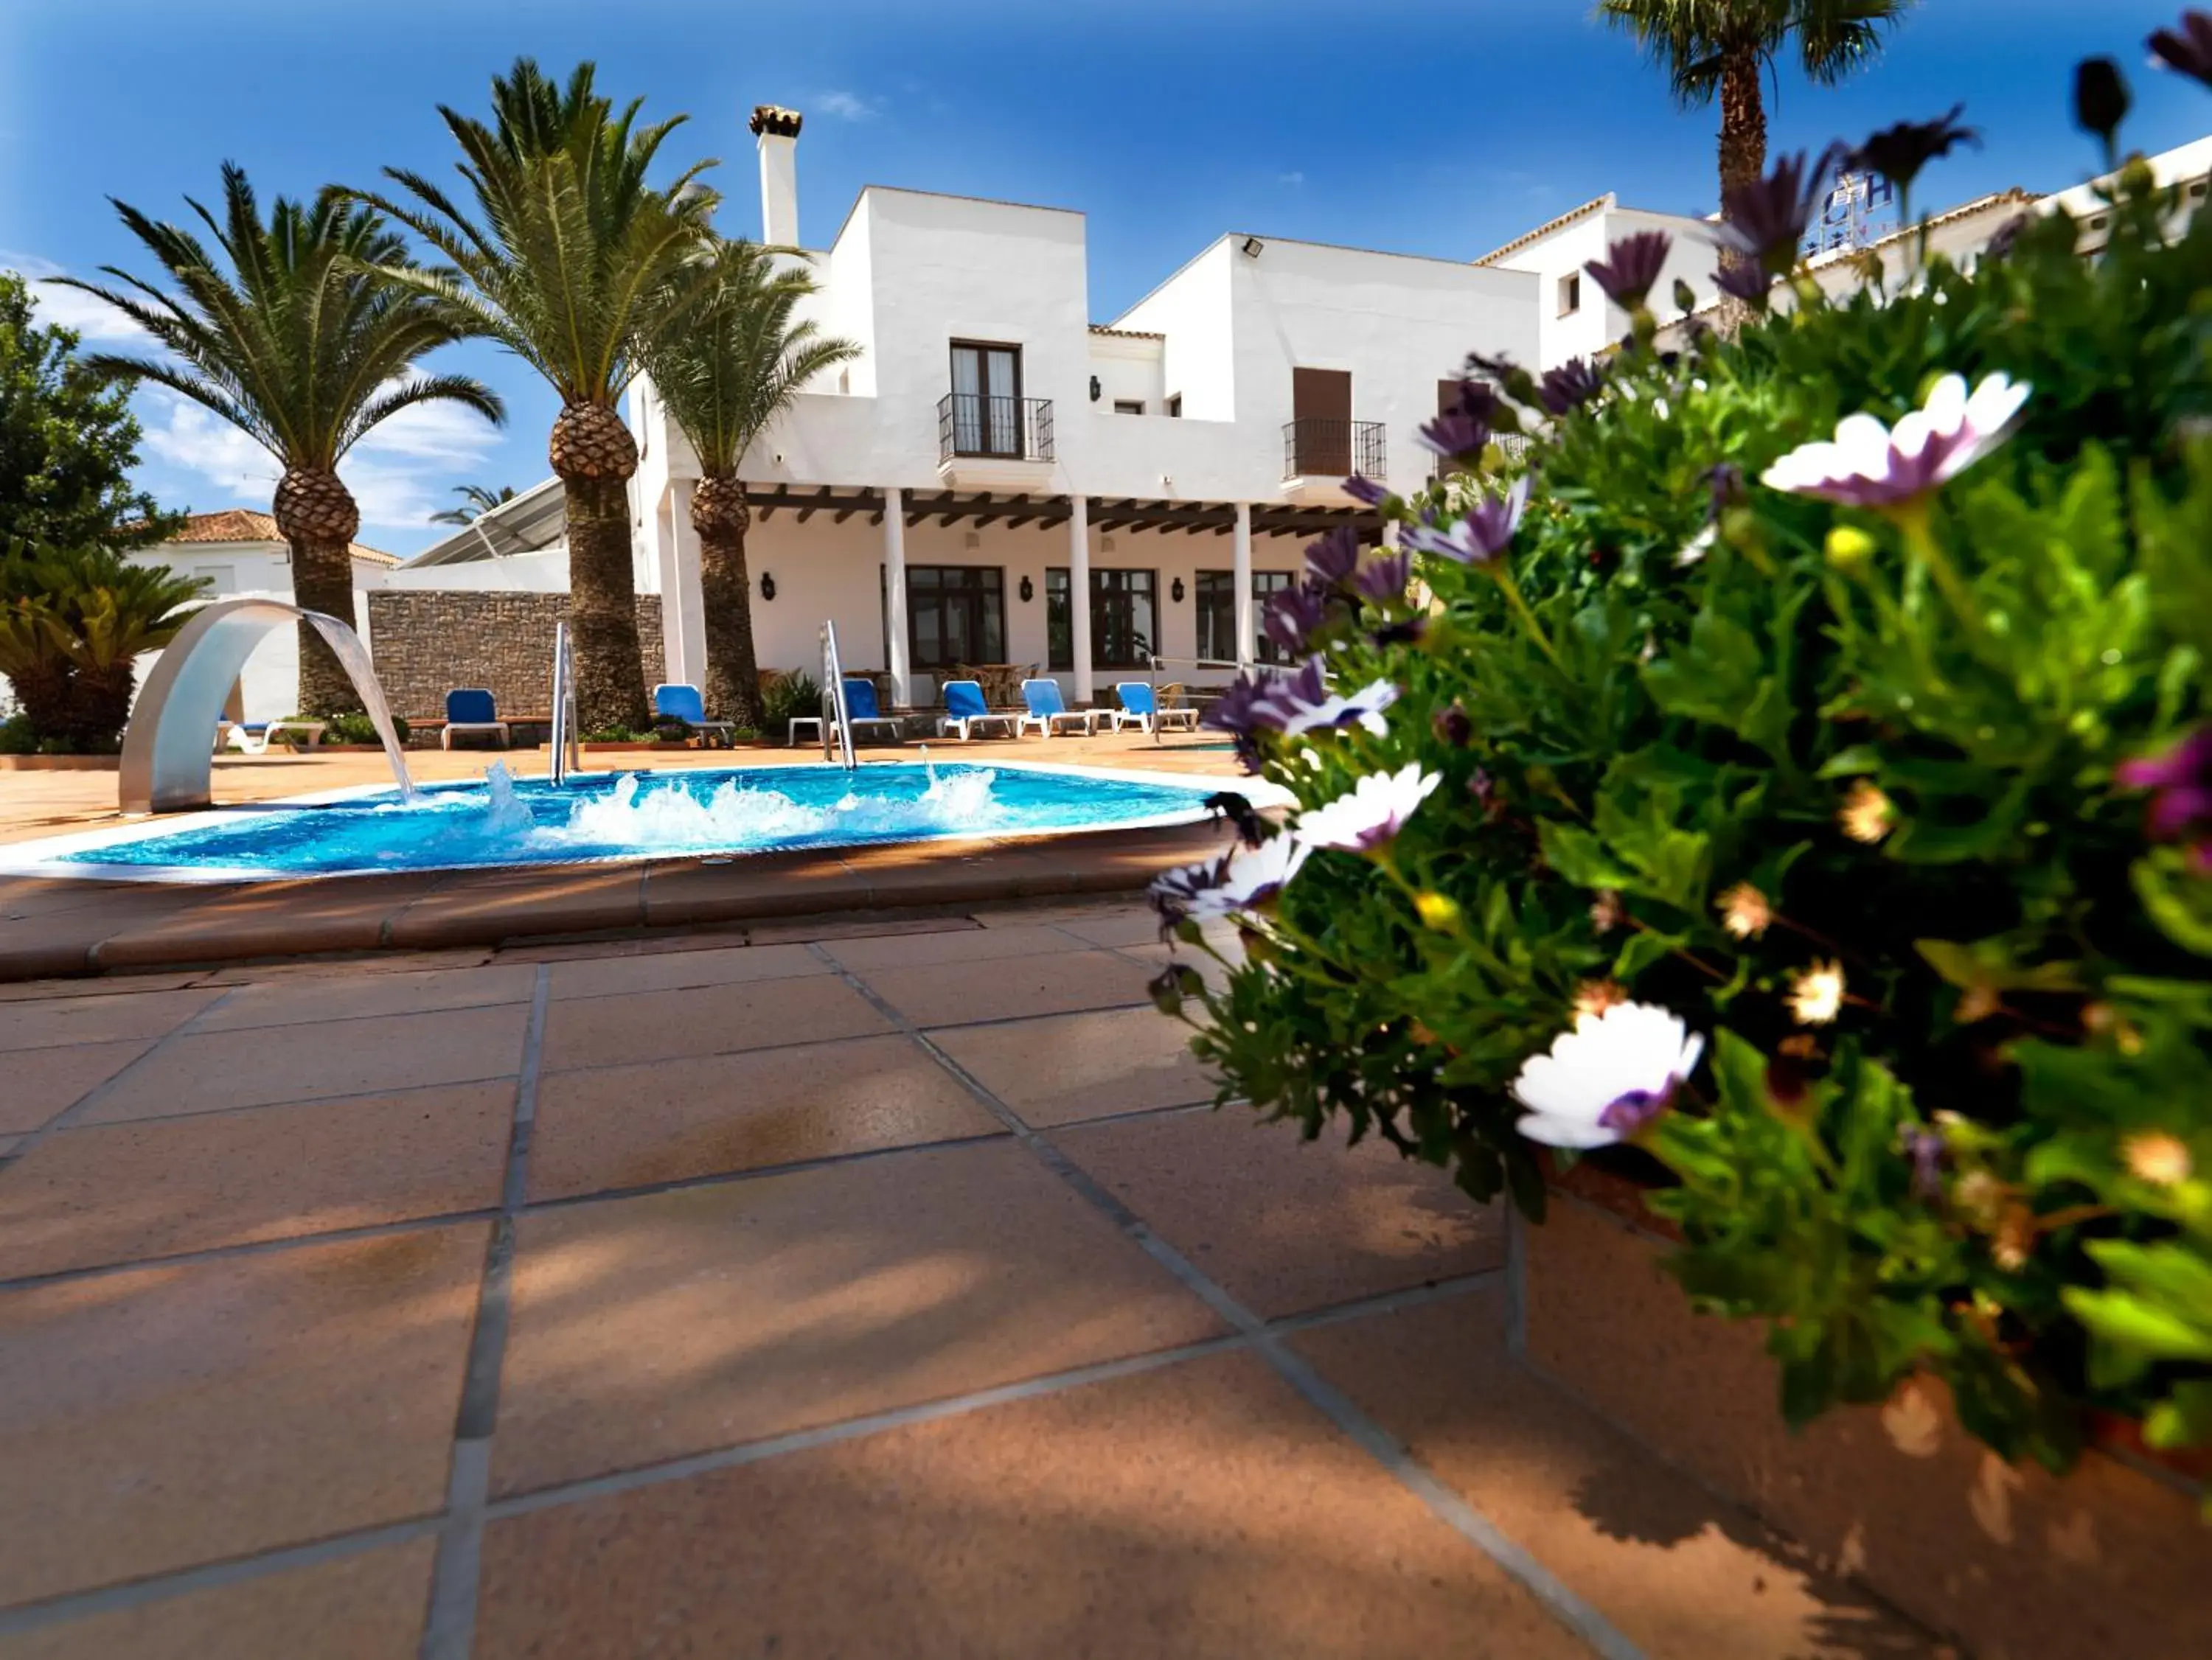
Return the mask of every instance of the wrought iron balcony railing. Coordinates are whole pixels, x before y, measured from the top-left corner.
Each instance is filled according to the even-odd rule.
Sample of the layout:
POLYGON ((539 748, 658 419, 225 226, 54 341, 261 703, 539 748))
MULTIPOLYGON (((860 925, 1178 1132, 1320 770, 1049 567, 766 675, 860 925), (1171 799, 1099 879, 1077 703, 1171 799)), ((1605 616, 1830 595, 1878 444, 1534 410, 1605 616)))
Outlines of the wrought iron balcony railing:
MULTIPOLYGON (((1529 439, 1526 434, 1515 433, 1493 433, 1488 441, 1498 450, 1502 457, 1508 460, 1517 458, 1525 453, 1529 446, 1529 439)), ((1427 476, 1431 483, 1442 479, 1451 471, 1450 466, 1443 457, 1431 457, 1427 476)))
POLYGON ((946 393, 938 406, 941 463, 957 457, 990 457, 1021 460, 1049 461, 1054 458, 1052 406, 1049 399, 1012 397, 977 393, 946 393))
POLYGON ((1382 423, 1309 417, 1293 420, 1284 426, 1285 478, 1342 478, 1356 472, 1369 478, 1382 478, 1387 472, 1384 427, 1382 423))

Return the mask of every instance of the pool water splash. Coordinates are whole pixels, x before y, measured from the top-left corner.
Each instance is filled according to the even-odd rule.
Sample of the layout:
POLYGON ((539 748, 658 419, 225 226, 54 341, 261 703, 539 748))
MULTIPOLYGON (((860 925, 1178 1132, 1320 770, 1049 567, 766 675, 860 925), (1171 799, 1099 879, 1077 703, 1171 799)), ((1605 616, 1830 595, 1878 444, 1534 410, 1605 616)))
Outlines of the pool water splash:
POLYGON ((874 763, 854 772, 823 766, 763 766, 573 776, 565 785, 516 776, 495 762, 479 783, 429 785, 410 801, 386 793, 227 810, 170 830, 54 850, 45 866, 92 876, 104 868, 186 878, 458 869, 782 851, 967 836, 1022 836, 1200 820, 1210 784, 1008 765, 1003 766, 936 766, 925 754, 915 763, 874 763))

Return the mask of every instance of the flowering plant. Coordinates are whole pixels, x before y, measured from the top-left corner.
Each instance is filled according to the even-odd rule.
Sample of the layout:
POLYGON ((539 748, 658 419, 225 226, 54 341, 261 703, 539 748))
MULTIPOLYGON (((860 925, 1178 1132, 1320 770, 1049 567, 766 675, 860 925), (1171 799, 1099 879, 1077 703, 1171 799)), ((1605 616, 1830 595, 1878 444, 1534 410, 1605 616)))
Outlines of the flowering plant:
MULTIPOLYGON (((1702 1307, 1767 1321, 1793 1422, 1838 1402, 1879 1400, 1915 1371, 1942 1377, 1966 1426, 2002 1454, 2065 1468, 2097 1409, 2138 1420, 2154 1446, 2212 1441, 2212 224, 2135 163, 2106 191, 2104 251, 2086 259, 2063 211, 2034 215, 1970 271, 1930 258, 1899 287, 1827 296, 1799 272, 1733 337, 1638 310, 1635 331, 1606 362, 1542 378, 1494 360, 1479 366, 1529 446, 1510 460, 1455 427, 1453 471, 1419 498, 1377 497, 1414 579, 1362 583, 1350 558, 1316 573, 1298 675, 1247 682, 1219 710, 1249 765, 1297 798, 1262 885, 1163 907, 1176 938, 1211 949, 1199 916, 1233 916, 1245 947, 1215 984, 1173 970, 1163 984, 1220 1088, 1315 1135, 1339 1118, 1541 1220, 1547 1160, 1621 1162, 1682 1235, 1673 1269, 1702 1307)), ((1656 263, 1642 246, 1609 262, 1613 275, 1656 263)))

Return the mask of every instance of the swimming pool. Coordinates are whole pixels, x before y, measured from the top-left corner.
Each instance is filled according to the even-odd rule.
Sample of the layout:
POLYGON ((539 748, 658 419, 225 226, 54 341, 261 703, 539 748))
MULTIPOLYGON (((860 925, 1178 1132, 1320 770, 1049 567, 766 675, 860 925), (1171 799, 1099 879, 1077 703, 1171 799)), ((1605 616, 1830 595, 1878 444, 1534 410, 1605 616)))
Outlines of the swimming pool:
POLYGON ((949 838, 1038 835, 1191 822, 1206 815, 1203 803, 1221 781, 1019 763, 935 765, 875 762, 854 770, 806 765, 571 775, 566 785, 514 778, 498 762, 478 781, 422 786, 410 802, 387 788, 257 804, 0 849, 1 867, 19 874, 165 881, 226 881, 748 854, 949 838))

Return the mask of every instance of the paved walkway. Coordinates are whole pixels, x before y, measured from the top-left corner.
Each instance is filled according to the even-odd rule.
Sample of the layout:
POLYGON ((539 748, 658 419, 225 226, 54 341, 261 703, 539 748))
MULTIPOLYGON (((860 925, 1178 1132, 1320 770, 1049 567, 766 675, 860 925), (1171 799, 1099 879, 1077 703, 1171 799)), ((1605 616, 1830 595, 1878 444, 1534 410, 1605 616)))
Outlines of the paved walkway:
POLYGON ((14 1660, 520 1660, 520 1657, 1498 1657, 1791 1660, 1933 1654, 1924 1639, 1643 1453, 1509 1357, 1501 1220, 1382 1148, 1311 1145, 1236 1106, 1216 1114, 1175 1026, 1142 1003, 1164 950, 1127 903, 938 919, 562 946, 0 987, 0 1658, 14 1660))

